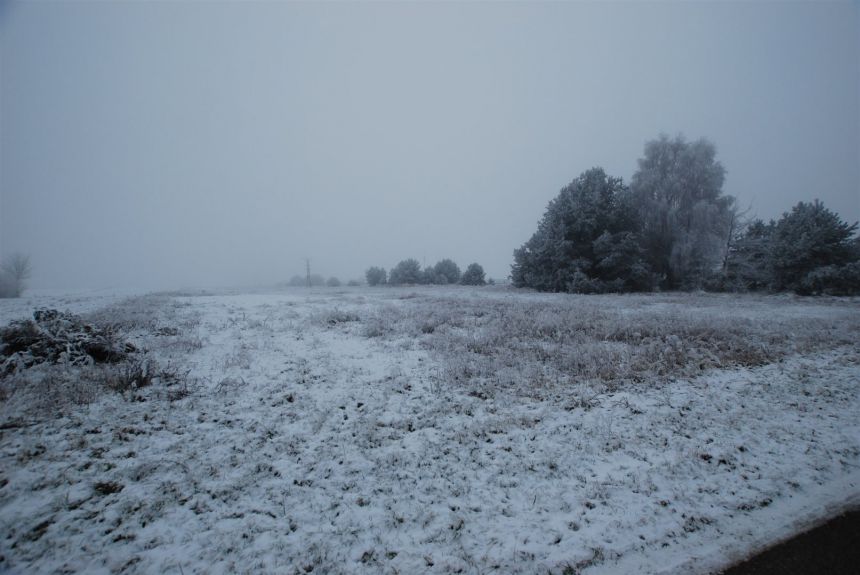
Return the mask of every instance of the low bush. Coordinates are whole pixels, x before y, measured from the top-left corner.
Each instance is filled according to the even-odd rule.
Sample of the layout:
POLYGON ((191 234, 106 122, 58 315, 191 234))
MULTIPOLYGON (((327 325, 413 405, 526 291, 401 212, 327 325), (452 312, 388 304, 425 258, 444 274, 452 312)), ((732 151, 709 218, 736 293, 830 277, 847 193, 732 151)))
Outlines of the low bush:
POLYGON ((37 310, 31 319, 17 320, 0 329, 0 398, 5 402, 16 400, 15 407, 7 406, 14 412, 31 412, 35 415, 53 413, 68 406, 91 403, 108 392, 118 392, 129 399, 141 397, 139 392, 158 383, 152 397, 165 397, 171 401, 190 395, 188 371, 183 372, 170 363, 164 369, 142 349, 120 336, 143 330, 146 334, 142 341, 154 342, 168 354, 178 349, 185 354, 202 346, 200 340, 188 332, 199 323, 199 314, 177 314, 175 307, 165 306, 171 299, 147 297, 127 301, 87 316, 81 316, 55 310, 37 310), (157 327, 165 318, 175 324, 157 327))
POLYGON ((796 290, 800 295, 819 295, 823 294, 837 296, 845 296, 860 295, 860 261, 840 266, 833 265, 820 267, 810 272, 805 276, 796 290))
POLYGON ((39 310, 33 313, 33 320, 22 320, 14 321, 0 330, 0 376, 43 363, 59 363, 78 366, 102 363, 116 363, 123 360, 137 348, 131 343, 119 341, 111 327, 100 326, 84 322, 80 316, 54 310, 39 310))

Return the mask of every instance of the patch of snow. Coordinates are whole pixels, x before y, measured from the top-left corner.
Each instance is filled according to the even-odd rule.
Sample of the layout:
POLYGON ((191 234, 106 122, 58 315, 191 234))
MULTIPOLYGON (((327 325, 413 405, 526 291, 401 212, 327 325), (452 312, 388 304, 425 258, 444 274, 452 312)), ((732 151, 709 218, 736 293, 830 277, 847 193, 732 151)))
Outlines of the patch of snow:
MULTIPOLYGON (((446 356, 395 330, 375 337, 365 332, 371 318, 414 317, 427 302, 468 301, 493 313, 494 306, 557 301, 564 296, 497 289, 303 290, 175 296, 165 322, 178 325, 193 315, 194 346, 176 347, 169 338, 141 335, 135 344, 150 345, 152 356, 186 370, 197 386, 190 396, 170 403, 149 387, 133 402, 113 393, 45 419, 27 419, 0 406, 0 441, 0 567, 12 572, 163 573, 386 573, 561 572, 568 568, 586 573, 710 573, 755 549, 857 502, 860 495, 859 349, 843 343, 762 366, 707 371, 697 377, 597 390, 587 403, 571 407, 569 387, 530 397, 504 393, 483 397, 447 378, 446 356)), ((601 297, 587 301, 635 315, 646 305, 693 314, 704 309, 746 318, 858 315, 856 302, 796 303, 778 299, 672 295, 601 297)), ((100 300, 83 298, 68 305, 95 311, 100 300)))

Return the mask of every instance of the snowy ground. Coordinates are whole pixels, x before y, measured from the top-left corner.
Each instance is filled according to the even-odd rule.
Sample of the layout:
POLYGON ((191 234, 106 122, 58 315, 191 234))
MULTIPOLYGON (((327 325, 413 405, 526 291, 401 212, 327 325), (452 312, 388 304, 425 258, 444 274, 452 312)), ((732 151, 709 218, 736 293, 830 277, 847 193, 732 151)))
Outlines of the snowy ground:
POLYGON ((574 297, 492 289, 352 289, 152 296, 122 302, 114 296, 44 297, 0 303, 2 324, 48 304, 114 323, 174 377, 133 392, 70 393, 46 388, 54 379, 18 377, 3 384, 0 423, 0 569, 12 573, 710 573, 764 545, 860 501, 860 303, 856 300, 680 295, 574 297))

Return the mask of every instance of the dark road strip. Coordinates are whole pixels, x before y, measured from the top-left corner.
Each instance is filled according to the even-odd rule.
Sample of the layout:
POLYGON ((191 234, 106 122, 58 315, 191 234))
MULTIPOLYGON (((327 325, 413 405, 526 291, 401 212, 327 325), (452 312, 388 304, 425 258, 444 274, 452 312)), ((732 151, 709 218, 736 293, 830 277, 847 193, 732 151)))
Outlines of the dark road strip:
POLYGON ((822 525, 771 548, 758 555, 723 572, 723 575, 852 575, 860 573, 860 509, 841 515, 822 525))

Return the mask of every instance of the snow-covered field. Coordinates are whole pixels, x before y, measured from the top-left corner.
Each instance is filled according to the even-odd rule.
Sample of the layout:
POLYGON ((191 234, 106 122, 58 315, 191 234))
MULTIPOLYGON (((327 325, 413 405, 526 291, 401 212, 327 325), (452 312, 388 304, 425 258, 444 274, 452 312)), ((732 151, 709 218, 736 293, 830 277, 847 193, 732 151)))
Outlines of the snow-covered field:
POLYGON ((123 300, 115 296, 46 296, 0 302, 0 325, 47 305, 83 314, 88 321, 110 323, 162 368, 151 386, 119 392, 100 388, 105 373, 86 368, 39 368, 0 381, 0 571, 27 573, 708 573, 860 500, 860 302, 853 300, 714 295, 577 296, 536 294, 500 288, 349 289, 335 290, 156 295, 123 300))

